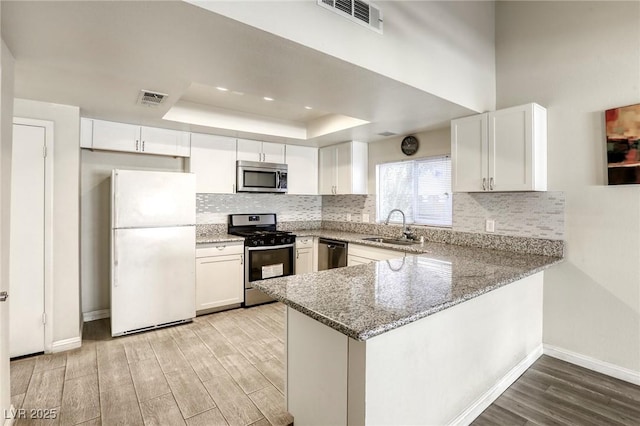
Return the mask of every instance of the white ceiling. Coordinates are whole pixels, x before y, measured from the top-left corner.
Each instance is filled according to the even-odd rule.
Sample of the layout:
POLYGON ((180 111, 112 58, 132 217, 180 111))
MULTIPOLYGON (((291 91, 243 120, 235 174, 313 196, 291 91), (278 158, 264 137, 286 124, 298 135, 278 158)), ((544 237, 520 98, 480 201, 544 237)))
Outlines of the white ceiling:
POLYGON ((388 131, 403 135, 445 126, 451 118, 472 114, 470 110, 404 84, 287 40, 186 3, 177 1, 145 2, 112 1, 102 2, 61 2, 1 1, 2 37, 16 59, 15 97, 81 106, 81 116, 234 136, 319 146, 349 140, 375 141, 386 138, 377 134, 388 131), (309 132, 320 135, 306 140, 288 137, 266 130, 261 133, 247 129, 216 128, 162 120, 164 116, 177 101, 185 101, 228 112, 302 125, 343 116, 352 117, 369 123, 327 134, 309 132), (136 103, 141 89, 157 91, 170 95, 160 107, 146 107, 136 103), (229 89, 225 93, 215 90, 219 85, 229 89), (275 98, 272 102, 263 101, 264 96, 275 98))

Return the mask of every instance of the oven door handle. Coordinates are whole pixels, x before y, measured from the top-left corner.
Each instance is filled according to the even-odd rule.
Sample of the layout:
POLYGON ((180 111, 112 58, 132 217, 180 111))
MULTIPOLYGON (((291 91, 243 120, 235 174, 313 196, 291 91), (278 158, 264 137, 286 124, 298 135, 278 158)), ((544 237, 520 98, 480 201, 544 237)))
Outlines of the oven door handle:
POLYGON ((257 251, 270 250, 277 249, 294 248, 294 244, 283 244, 285 245, 271 246, 251 247, 247 247, 247 251, 257 251))

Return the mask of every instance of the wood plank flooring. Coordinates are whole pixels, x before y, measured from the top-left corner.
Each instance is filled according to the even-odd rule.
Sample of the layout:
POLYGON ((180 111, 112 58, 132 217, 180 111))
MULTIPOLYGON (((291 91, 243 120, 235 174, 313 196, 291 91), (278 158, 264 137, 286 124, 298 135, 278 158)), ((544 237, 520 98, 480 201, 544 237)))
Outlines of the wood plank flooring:
POLYGON ((11 361, 11 385, 12 403, 16 409, 56 410, 56 419, 18 419, 15 425, 208 425, 289 425, 293 420, 284 408, 284 304, 275 303, 246 309, 240 309, 198 317, 192 323, 124 337, 111 338, 108 319, 85 323, 82 348, 62 353, 30 357, 11 361))
POLYGON ((580 367, 566 362, 543 355, 510 387, 471 424, 476 426, 503 425, 621 425, 636 426, 640 425, 640 387, 580 367))
MULTIPOLYGON (((284 409, 284 305, 275 303, 256 307, 218 313, 196 318, 193 323, 114 339, 110 337, 109 319, 85 323, 82 349, 56 354, 35 356, 11 362, 11 383, 12 403, 16 408, 55 409, 58 417, 49 421, 19 419, 16 425, 187 425, 191 426, 244 425, 290 425, 293 419, 284 409)), ((472 423, 476 426, 497 425, 640 425, 640 387, 605 376, 544 355, 472 423)))

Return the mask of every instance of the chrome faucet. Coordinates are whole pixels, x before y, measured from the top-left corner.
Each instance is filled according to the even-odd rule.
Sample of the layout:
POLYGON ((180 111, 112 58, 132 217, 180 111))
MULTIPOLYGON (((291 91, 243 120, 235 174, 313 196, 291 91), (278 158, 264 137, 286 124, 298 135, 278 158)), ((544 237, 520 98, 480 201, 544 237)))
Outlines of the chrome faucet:
POLYGON ((392 209, 389 213, 387 218, 384 223, 388 226, 391 215, 395 212, 399 212, 402 216, 402 226, 403 224, 402 233, 403 234, 402 238, 407 238, 410 236, 411 232, 409 232, 407 227, 406 224, 406 217, 403 211, 399 209, 392 209))

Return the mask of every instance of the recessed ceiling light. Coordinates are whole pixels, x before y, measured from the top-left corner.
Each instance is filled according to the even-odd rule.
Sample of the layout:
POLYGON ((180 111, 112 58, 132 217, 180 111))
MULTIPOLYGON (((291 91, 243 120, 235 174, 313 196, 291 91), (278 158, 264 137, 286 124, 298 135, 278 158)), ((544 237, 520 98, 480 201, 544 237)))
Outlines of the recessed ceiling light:
POLYGON ((274 99, 270 97, 265 96, 265 97, 262 98, 266 101, 273 101, 274 99))
POLYGON ((313 108, 310 106, 305 106, 304 108, 308 110, 311 110, 313 108))
POLYGON ((228 91, 228 89, 224 87, 216 87, 217 90, 224 92, 228 91))
POLYGON ((241 96, 245 94, 244 93, 239 91, 232 91, 231 93, 235 95, 241 96))

